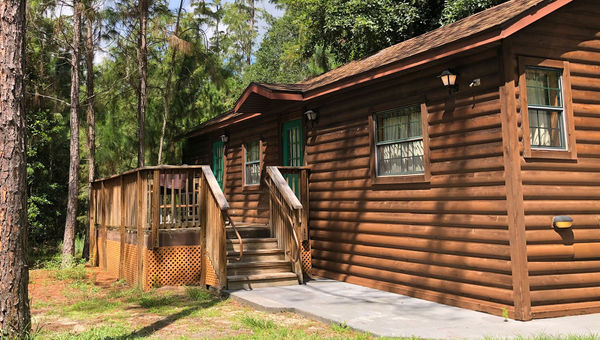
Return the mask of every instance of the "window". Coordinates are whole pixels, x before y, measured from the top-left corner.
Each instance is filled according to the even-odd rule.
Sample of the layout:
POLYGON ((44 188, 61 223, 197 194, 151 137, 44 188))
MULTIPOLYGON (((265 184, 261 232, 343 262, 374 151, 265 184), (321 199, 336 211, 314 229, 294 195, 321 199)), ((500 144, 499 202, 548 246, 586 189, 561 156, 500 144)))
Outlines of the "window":
POLYGON ((213 155, 212 170, 219 185, 223 190, 224 161, 223 157, 224 151, 224 143, 221 141, 217 141, 213 143, 212 153, 213 155))
POLYGON ((526 159, 530 158, 537 159, 558 159, 573 160, 577 158, 570 78, 570 62, 556 60, 526 57, 519 57, 519 82, 523 135, 523 155, 526 159))
POLYGON ((418 174, 424 174, 425 170, 421 109, 418 104, 375 113, 373 118, 375 125, 375 138, 376 166, 377 176, 392 176, 418 174))
POLYGON ((533 67, 526 67, 526 81, 528 104, 529 125, 530 137, 530 144, 532 148, 543 148, 566 149, 566 143, 564 123, 564 102, 562 92, 562 70, 556 69, 533 67))
POLYGON ((245 160, 244 159, 245 167, 244 171, 245 179, 245 185, 256 185, 260 184, 260 176, 261 172, 260 165, 260 141, 254 141, 249 143, 246 143, 244 148, 245 150, 244 154, 245 160))

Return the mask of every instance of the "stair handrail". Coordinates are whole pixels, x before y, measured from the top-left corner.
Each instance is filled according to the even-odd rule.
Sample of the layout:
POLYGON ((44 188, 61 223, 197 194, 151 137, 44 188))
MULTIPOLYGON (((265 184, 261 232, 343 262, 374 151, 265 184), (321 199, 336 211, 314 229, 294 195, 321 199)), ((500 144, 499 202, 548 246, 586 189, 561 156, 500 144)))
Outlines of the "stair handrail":
POLYGON ((236 236, 239 241, 239 256, 234 259, 237 261, 241 261, 241 260, 243 256, 243 239, 237 229, 234 222, 231 217, 228 211, 225 211, 224 214, 233 230, 236 235, 236 236))
MULTIPOLYGON (((288 250, 287 252, 291 258, 292 262, 297 262, 299 259, 300 242, 299 241, 296 230, 293 227, 294 223, 289 215, 285 216, 289 223, 290 228, 297 250, 298 248, 298 253, 294 253, 288 250)), ((267 183, 268 186, 272 197, 276 199, 279 205, 283 205, 283 204, 276 193, 274 188, 272 187, 270 183, 267 183)))
MULTIPOLYGON (((300 213, 303 207, 298 199, 287 183, 279 170, 276 166, 267 166, 267 173, 269 178, 266 182, 270 192, 270 197, 275 199, 280 206, 286 206, 291 210, 296 212, 296 218, 298 219, 298 223, 301 223, 301 218, 302 214, 300 213), (284 202, 278 197, 282 197, 284 202)), ((297 263, 300 258, 301 247, 297 233, 294 227, 295 224, 290 215, 285 214, 287 221, 288 229, 290 229, 296 249, 296 251, 286 250, 291 258, 292 262, 297 263)))
MULTIPOLYGON (((201 166, 203 174, 206 179, 208 186, 209 191, 212 195, 215 201, 223 216, 231 226, 238 240, 239 240, 240 248, 239 256, 235 258, 237 262, 242 259, 244 246, 242 237, 236 227, 234 222, 229 214, 229 210, 230 206, 210 167, 206 165, 201 166)), ((223 243, 222 247, 224 248, 227 246, 223 243)), ((226 233, 225 229, 224 231, 225 235, 226 233)))

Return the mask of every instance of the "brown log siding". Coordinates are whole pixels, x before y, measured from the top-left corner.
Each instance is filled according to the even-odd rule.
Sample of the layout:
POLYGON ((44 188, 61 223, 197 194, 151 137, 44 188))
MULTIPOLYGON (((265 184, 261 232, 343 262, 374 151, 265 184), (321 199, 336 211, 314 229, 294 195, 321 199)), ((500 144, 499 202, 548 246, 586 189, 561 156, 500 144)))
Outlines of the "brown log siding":
MULTIPOLYGON (((562 257, 565 245, 600 242, 600 20, 600 10, 595 0, 578 0, 510 38, 515 63, 523 56, 566 60, 570 62, 577 160, 520 160, 522 181, 514 184, 523 191, 523 202, 507 200, 504 151, 501 87, 505 85, 501 45, 494 45, 442 63, 437 62, 384 80, 380 79, 297 106, 282 107, 278 104, 258 118, 189 140, 183 162, 211 164, 211 144, 225 130, 231 138, 226 150, 225 191, 237 221, 267 223, 268 200, 262 191, 244 190, 242 183, 243 158, 241 144, 260 136, 264 144, 264 165, 281 165, 281 123, 299 115, 306 107, 319 109, 319 121, 306 126, 305 162, 310 168, 310 233, 315 274, 430 300, 498 314, 505 308, 514 316, 515 296, 511 255, 508 204, 519 202, 511 207, 524 212, 525 235, 530 256, 523 283, 532 290, 521 297, 526 305, 531 298, 531 314, 534 318, 600 311, 600 259, 574 259, 562 257), (373 184, 370 174, 371 146, 368 117, 378 108, 389 103, 426 104, 431 178, 425 183, 373 184), (448 67, 459 71, 460 92, 450 96, 435 76, 448 67), (576 220, 572 231, 558 233, 551 226, 552 216, 568 214, 576 220), (478 77, 482 86, 469 88, 469 83, 478 77), (542 255, 556 251, 556 257, 542 255), (410 103, 405 98, 417 98, 410 103)), ((519 112, 519 91, 517 87, 516 104, 519 112)))
POLYGON ((310 224, 315 274, 446 303, 499 313, 504 305, 512 312, 513 301, 502 144, 497 49, 493 48, 456 61, 451 67, 460 69, 461 91, 451 97, 436 77, 447 65, 437 65, 385 82, 334 97, 317 104, 321 115, 318 123, 308 129, 306 160, 312 170, 310 178, 310 224), (428 183, 381 185, 373 184, 369 175, 370 149, 368 118, 379 106, 394 102, 412 104, 426 103, 432 178, 428 183), (469 81, 480 77, 482 85, 478 88, 468 88, 469 81), (418 98, 412 103, 401 98, 418 98))
POLYGON ((576 162, 570 161, 536 160, 522 159, 524 205, 529 261, 528 265, 533 317, 542 317, 600 311, 600 262, 598 258, 574 260, 569 254, 564 254, 571 244, 600 242, 600 30, 600 10, 596 1, 576 1, 560 11, 542 20, 516 35, 513 40, 514 54, 569 61, 571 70, 571 80, 576 144, 578 157, 576 162), (574 218, 574 226, 572 230, 557 232, 550 226, 554 215, 568 215, 574 218), (532 256, 542 248, 542 255, 532 256))

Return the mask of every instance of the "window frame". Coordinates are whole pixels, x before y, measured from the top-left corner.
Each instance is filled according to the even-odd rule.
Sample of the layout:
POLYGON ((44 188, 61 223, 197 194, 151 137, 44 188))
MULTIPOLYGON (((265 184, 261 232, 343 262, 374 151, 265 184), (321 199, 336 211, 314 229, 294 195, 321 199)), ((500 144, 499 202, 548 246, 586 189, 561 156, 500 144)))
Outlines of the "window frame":
MULTIPOLYGON (((406 98, 400 101, 374 106, 369 108, 368 122, 369 124, 370 163, 369 171, 370 175, 371 185, 407 184, 416 183, 428 183, 431 178, 430 153, 429 148, 428 121, 428 109, 422 96, 418 97, 406 98), (414 105, 420 107, 420 112, 423 147, 423 162, 424 172, 415 174, 406 174, 382 176, 378 175, 377 138, 376 123, 374 118, 376 114, 390 109, 406 107, 414 105)), ((410 138, 405 141, 415 140, 414 138, 410 138)))
POLYGON ((263 143, 262 139, 257 139, 259 140, 254 140, 247 142, 242 143, 242 155, 243 159, 242 166, 242 185, 244 189, 253 190, 259 189, 261 184, 262 179, 263 161, 263 154, 264 156, 263 147, 263 143), (247 181, 246 171, 247 161, 247 150, 248 152, 247 144, 251 143, 253 142, 258 142, 259 153, 259 157, 258 161, 253 161, 252 163, 258 162, 260 175, 259 178, 259 182, 255 184, 248 184, 247 181))
MULTIPOLYGON (((572 103, 572 95, 570 73, 570 65, 568 61, 530 57, 519 56, 519 84, 520 108, 522 118, 523 140, 523 156, 527 159, 555 159, 576 160, 577 156, 572 103), (529 121, 529 108, 527 94, 527 89, 526 70, 529 68, 552 69, 561 71, 561 93, 563 104, 562 124, 563 129, 561 137, 565 144, 565 148, 547 147, 537 147, 531 145, 531 131, 529 121)), ((530 109, 536 109, 535 106, 530 109)), ((547 110, 550 108, 543 108, 547 110)))

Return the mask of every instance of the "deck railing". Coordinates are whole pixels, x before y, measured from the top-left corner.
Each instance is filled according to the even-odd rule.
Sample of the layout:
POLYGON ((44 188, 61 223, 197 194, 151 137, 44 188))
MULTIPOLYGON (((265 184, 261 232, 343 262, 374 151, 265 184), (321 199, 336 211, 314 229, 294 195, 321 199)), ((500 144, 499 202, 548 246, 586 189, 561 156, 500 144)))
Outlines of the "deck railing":
MULTIPOLYGON (((241 244, 242 241, 228 212, 229 205, 209 166, 160 166, 137 169, 93 182, 90 204, 90 247, 93 256, 97 252, 95 235, 97 227, 119 228, 121 236, 121 259, 122 257, 128 232, 134 232, 138 235, 149 234, 149 243, 151 248, 159 248, 159 231, 167 231, 188 228, 199 228, 204 251, 211 261, 221 287, 226 287, 226 224, 231 224, 241 244)), ((142 248, 144 237, 137 237, 138 261, 141 265, 142 248)), ((240 251, 240 258, 244 252, 240 251)), ((239 249, 243 249, 242 243, 239 249)))
POLYGON ((273 237, 277 238, 278 247, 284 250, 287 259, 291 262, 293 270, 302 284, 303 276, 301 261, 302 224, 306 223, 305 210, 294 192, 280 171, 278 167, 268 166, 265 182, 269 193, 270 201, 270 221, 273 237))

